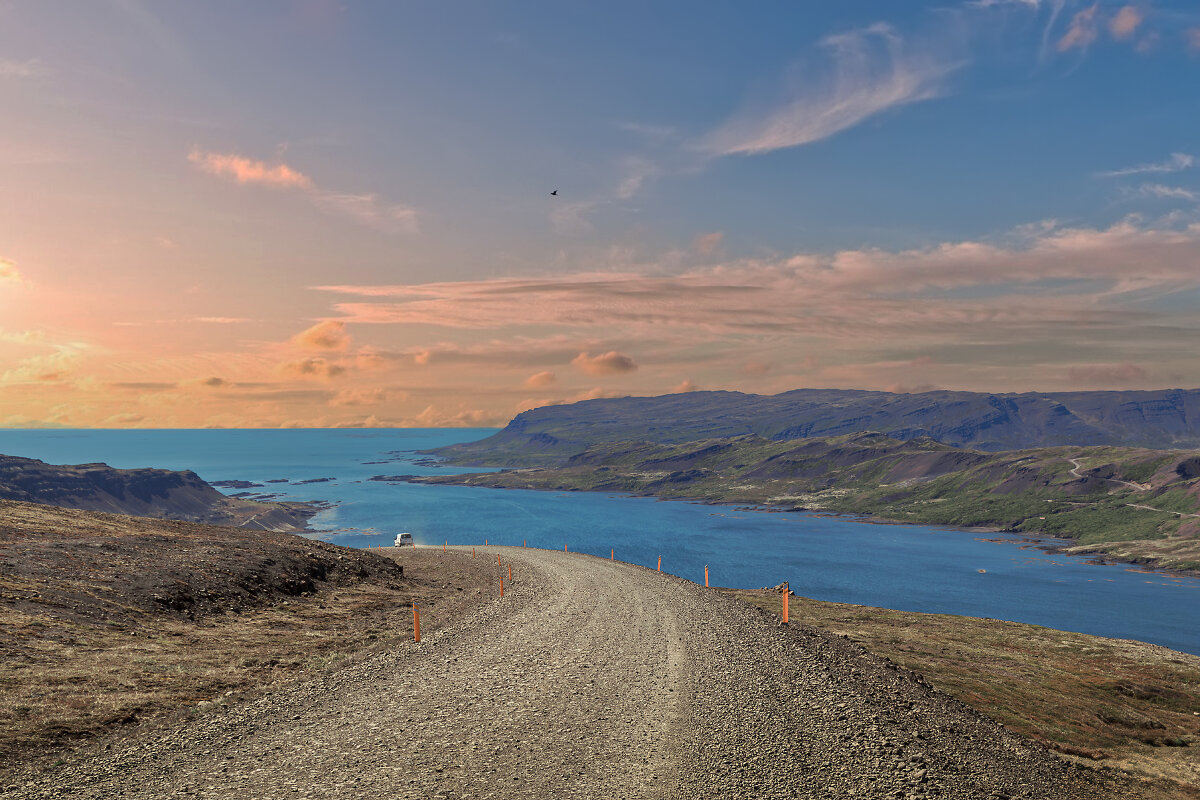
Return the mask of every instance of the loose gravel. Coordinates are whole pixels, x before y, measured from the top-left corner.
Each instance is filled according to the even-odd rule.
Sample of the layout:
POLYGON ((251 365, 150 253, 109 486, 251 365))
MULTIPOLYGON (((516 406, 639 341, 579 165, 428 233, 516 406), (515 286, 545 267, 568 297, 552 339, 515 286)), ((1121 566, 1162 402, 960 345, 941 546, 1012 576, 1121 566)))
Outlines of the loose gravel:
POLYGON ((1141 796, 1121 773, 1071 764, 929 687, 922 679, 830 633, 800 625, 785 626, 766 613, 673 576, 589 556, 548 551, 478 547, 479 556, 513 562, 515 582, 497 599, 456 625, 346 669, 241 706, 212 706, 185 724, 84 750, 62 765, 7 786, 4 798, 200 798, 348 800, 399 798, 903 798, 1086 800, 1141 796))

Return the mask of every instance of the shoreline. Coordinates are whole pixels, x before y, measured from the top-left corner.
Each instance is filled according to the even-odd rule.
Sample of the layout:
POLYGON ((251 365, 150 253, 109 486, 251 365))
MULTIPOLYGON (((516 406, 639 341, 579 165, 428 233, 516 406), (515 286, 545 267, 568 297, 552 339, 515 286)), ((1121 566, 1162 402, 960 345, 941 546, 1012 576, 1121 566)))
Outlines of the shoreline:
POLYGON ((866 524, 917 526, 967 533, 1002 533, 1025 538, 1025 542, 1050 555, 1067 555, 1085 558, 1087 564, 1106 566, 1126 565, 1149 568, 1148 571, 1170 577, 1200 578, 1200 569, 1178 568, 1160 565, 1153 557, 1120 558, 1102 549, 1106 545, 1126 545, 1130 542, 1104 542, 1082 545, 1071 539, 1047 536, 1037 537, 1026 532, 995 526, 957 526, 896 519, 862 512, 839 512, 826 509, 730 501, 724 502, 701 497, 669 496, 645 493, 554 487, 521 487, 490 485, 467 481, 449 481, 451 477, 476 478, 482 475, 505 474, 501 471, 489 473, 465 473, 460 476, 384 475, 373 476, 370 480, 388 483, 409 483, 434 486, 442 485, 506 490, 569 493, 577 492, 652 499, 661 502, 687 502, 702 505, 765 513, 798 514, 834 517, 866 524))

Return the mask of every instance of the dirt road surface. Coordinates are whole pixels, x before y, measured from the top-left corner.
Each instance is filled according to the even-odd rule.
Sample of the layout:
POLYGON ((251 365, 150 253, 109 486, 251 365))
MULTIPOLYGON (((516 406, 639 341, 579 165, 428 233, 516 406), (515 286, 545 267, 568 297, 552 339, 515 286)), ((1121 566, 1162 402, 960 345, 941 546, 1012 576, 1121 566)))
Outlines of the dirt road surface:
POLYGON ((588 556, 515 548, 478 548, 480 558, 512 560, 515 582, 496 600, 460 623, 392 652, 239 707, 216 707, 185 724, 85 751, 53 770, 25 778, 1 792, 13 798, 297 798, 349 800, 407 798, 814 798, 1052 798, 1062 800, 1141 796, 1115 772, 1072 765, 928 687, 921 679, 869 654, 851 642, 803 625, 783 626, 771 615, 675 577, 588 556))

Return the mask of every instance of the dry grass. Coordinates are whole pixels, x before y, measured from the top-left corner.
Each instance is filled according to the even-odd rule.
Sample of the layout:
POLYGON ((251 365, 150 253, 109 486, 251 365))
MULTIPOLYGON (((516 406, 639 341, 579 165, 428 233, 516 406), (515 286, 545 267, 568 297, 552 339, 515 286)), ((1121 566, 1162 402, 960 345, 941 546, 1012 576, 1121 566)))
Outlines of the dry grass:
POLYGON ((203 712, 209 705, 236 702, 317 671, 337 668, 412 636, 411 601, 422 606, 422 631, 432 631, 455 620, 491 596, 492 565, 462 555, 431 550, 350 551, 297 537, 14 504, 0 504, 0 587, 0 779, 29 763, 52 763, 63 750, 132 725, 203 712), (179 609, 162 601, 183 597, 195 601, 179 609), (305 584, 305 568, 327 576, 305 584), (184 549, 201 554, 195 560, 180 558, 184 549), (405 566, 401 577, 393 562, 405 566))
MULTIPOLYGON (((996 620, 908 612, 817 601, 793 595, 789 604, 789 621, 817 626, 848 637, 872 652, 925 675, 933 685, 1025 736, 1043 741, 1064 754, 1099 760, 1140 777, 1169 781, 1169 796, 1200 797, 1200 658, 1141 642, 1109 639, 996 620)), ((724 593, 781 614, 781 595, 777 592, 720 589, 724 593)))

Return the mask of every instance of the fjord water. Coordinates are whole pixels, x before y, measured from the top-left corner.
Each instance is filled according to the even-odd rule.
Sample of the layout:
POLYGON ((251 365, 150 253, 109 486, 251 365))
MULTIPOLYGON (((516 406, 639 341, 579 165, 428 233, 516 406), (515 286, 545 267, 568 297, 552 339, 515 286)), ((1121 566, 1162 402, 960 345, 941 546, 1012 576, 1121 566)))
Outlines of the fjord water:
POLYGON ((412 451, 483 438, 491 429, 338 430, 0 430, 0 453, 38 458, 53 464, 101 462, 120 468, 151 467, 194 470, 207 481, 242 480, 264 484, 250 491, 275 493, 282 499, 331 501, 338 505, 313 519, 309 536, 357 548, 391 543, 397 531, 412 531, 418 544, 492 544, 541 547, 607 556, 653 568, 661 554, 664 571, 700 582, 707 563, 713 585, 753 589, 789 581, 795 592, 818 599, 910 610, 1006 619, 1112 637, 1137 639, 1200 655, 1200 579, 1141 572, 1128 567, 1091 565, 1084 558, 1049 555, 1002 534, 981 534, 924 526, 867 524, 850 518, 758 511, 594 493, 555 493, 377 482, 371 476, 465 472, 461 467, 437 467, 412 451))

